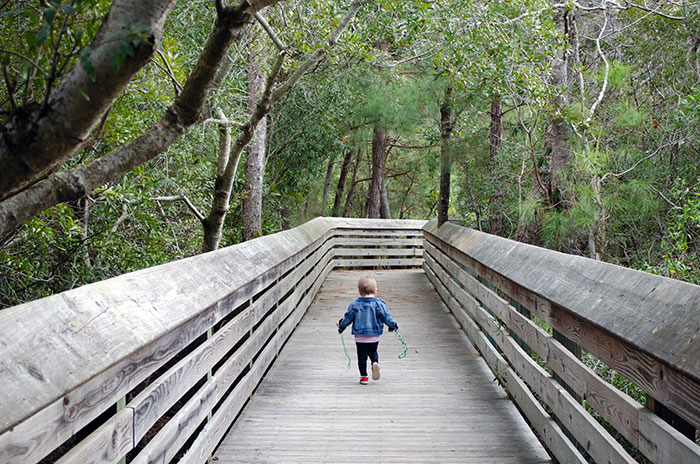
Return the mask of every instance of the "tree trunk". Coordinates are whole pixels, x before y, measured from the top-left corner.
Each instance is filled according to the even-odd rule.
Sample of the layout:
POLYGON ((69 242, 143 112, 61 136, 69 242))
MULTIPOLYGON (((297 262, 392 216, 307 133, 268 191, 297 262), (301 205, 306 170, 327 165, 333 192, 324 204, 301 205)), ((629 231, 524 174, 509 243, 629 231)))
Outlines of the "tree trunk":
POLYGON ((386 179, 384 179, 382 183, 381 194, 380 212, 381 218, 386 219, 392 219, 389 201, 388 194, 386 186, 386 179))
POLYGON ((452 134, 454 123, 452 119, 452 97, 453 89, 451 81, 446 88, 444 98, 440 108, 440 174, 439 193, 437 210, 438 216, 438 227, 448 221, 450 198, 451 170, 452 165, 450 141, 452 134))
POLYGON ((219 131, 219 148, 214 197, 209 215, 202 222, 204 233, 202 251, 206 252, 218 249, 222 234, 224 220, 229 208, 231 192, 236 171, 238 166, 239 156, 234 160, 235 166, 233 169, 227 169, 230 160, 231 146, 231 127, 222 111, 220 110, 219 116, 222 121, 219 131))
POLYGON ((502 139, 502 103, 498 97, 492 98, 490 116, 490 129, 489 144, 490 152, 489 162, 491 181, 494 190, 490 198, 489 232, 495 235, 503 235, 503 224, 502 201, 504 195, 502 181, 500 173, 499 151, 502 139))
MULTIPOLYGON (((91 52, 89 58, 95 70, 94 76, 88 75, 81 63, 77 63, 61 80, 54 90, 44 98, 44 104, 20 108, 6 118, 0 130, 0 186, 0 200, 32 184, 38 176, 56 169, 81 149, 83 143, 104 114, 141 68, 148 63, 162 36, 162 28, 168 13, 174 4, 175 0, 146 0, 139 2, 128 0, 115 0, 90 46, 91 52), (130 46, 134 56, 127 56, 116 71, 113 64, 114 50, 130 46), (147 24, 147 29, 137 36, 131 29, 137 24, 147 24)), ((217 37, 216 48, 227 50, 233 38, 243 29, 256 11, 280 0, 260 0, 250 3, 244 0, 237 0, 227 8, 220 8, 216 26, 211 38, 217 37), (222 28, 228 37, 221 37, 222 28)), ((210 56, 211 41, 202 56, 210 56)), ((196 91, 208 93, 208 84, 196 91)), ((218 62, 206 72, 218 69, 218 62)))
POLYGON ((332 178, 332 174, 334 165, 335 156, 332 155, 329 159, 328 163, 327 168, 322 197, 322 200, 320 216, 325 216, 327 206, 329 189, 332 178))
POLYGON ((371 181, 368 194, 367 203, 367 218, 380 218, 381 190, 385 175, 387 152, 387 136, 386 129, 375 126, 373 131, 372 154, 372 168, 371 181))
MULTIPOLYGON (((180 93, 160 121, 143 134, 93 162, 70 170, 59 172, 35 183, 0 203, 0 242, 30 218, 42 211, 63 202, 82 198, 96 188, 120 177, 163 152, 191 127, 205 117, 207 99, 220 77, 219 71, 231 45, 242 37, 256 12, 280 0, 235 0, 225 8, 220 1, 216 2, 218 16, 214 28, 193 70, 180 93)), ((369 0, 355 0, 329 37, 327 46, 316 51, 303 62, 287 80, 272 92, 271 88, 279 73, 284 55, 280 55, 268 80, 269 88, 262 104, 258 105, 249 125, 243 127, 232 151, 238 156, 249 142, 257 123, 269 112, 270 106, 295 85, 307 71, 325 56, 328 48, 335 45, 339 37, 357 12, 369 0)), ((41 128, 33 128, 34 134, 52 149, 55 140, 59 147, 54 158, 65 157, 68 151, 76 152, 84 141, 71 133, 67 137, 74 146, 61 153, 60 146, 66 137, 59 128, 57 136, 49 130, 42 132, 41 128)), ((0 165, 11 171, 17 166, 10 166, 19 159, 20 164, 26 164, 29 159, 16 150, 7 152, 4 137, 0 137, 0 165), (9 165, 5 167, 6 158, 10 159, 9 165)), ((78 110, 88 119, 93 103, 86 103, 83 94, 79 91, 81 104, 78 110)), ((38 176, 48 167, 36 162, 30 179, 38 176)), ((110 50, 110 60, 102 67, 96 67, 98 72, 108 70, 113 73, 110 50)), ((140 23, 149 16, 138 17, 140 23)), ((118 22, 123 22, 124 16, 119 16, 118 22)), ((107 41, 110 47, 114 47, 113 41, 107 41)), ((7 191, 13 190, 13 185, 8 185, 7 191)), ((102 116, 103 112, 99 112, 96 121, 102 116)), ((76 81, 71 81, 70 85, 76 86, 76 81)), ((61 164, 52 159, 53 165, 61 164)), ((4 195, 0 186, 0 198, 4 195)), ((90 123, 88 130, 96 124, 90 123)), ((154 41, 158 35, 153 32, 154 41)), ((110 101, 116 98, 118 91, 110 101)), ((126 87, 127 80, 121 87, 126 87)))
MULTIPOLYGON (((545 150, 549 153, 547 161, 548 168, 540 175, 548 192, 544 192, 550 205, 557 205, 560 201, 561 195, 559 191, 559 185, 562 173, 567 169, 572 155, 569 145, 570 131, 567 123, 563 115, 563 110, 569 100, 566 89, 569 84, 569 62, 572 58, 566 51, 564 56, 555 60, 552 66, 551 83, 559 91, 553 102, 553 114, 547 118, 545 132, 545 150)), ((554 14, 553 21, 557 29, 566 34, 573 34, 574 29, 570 27, 570 23, 573 19, 572 13, 565 7, 556 7, 554 14)))
MULTIPOLYGON (((352 161, 353 155, 353 150, 348 149, 343 161, 336 190, 331 216, 338 217, 340 213, 340 205, 344 191, 350 165, 352 161)), ((360 150, 358 147, 358 152, 360 150)))
MULTIPOLYGON (((263 181, 265 165, 267 119, 264 115, 255 127, 253 136, 247 150, 245 166, 245 192, 243 200, 242 237, 244 242, 262 235, 262 221, 263 181)), ((250 114, 254 113, 264 91, 265 80, 260 71, 260 64, 257 60, 259 55, 250 53, 248 59, 249 64, 248 75, 249 89, 248 110, 250 114)))
POLYGON ((285 205, 281 207, 279 211, 283 230, 287 230, 290 229, 290 211, 288 206, 286 205, 285 205))
MULTIPOLYGON (((44 210, 63 202, 82 198, 96 188, 122 176, 136 167, 152 159, 164 151, 193 125, 202 119, 208 97, 216 78, 216 72, 220 67, 232 43, 241 38, 254 10, 249 10, 244 2, 238 1, 239 11, 230 6, 221 11, 207 43, 183 89, 158 123, 136 138, 91 163, 70 170, 57 172, 0 203, 0 237, 4 236, 33 216, 44 210)), ((84 106, 80 111, 89 113, 92 103, 86 103, 81 95, 84 106)), ((41 134, 48 145, 52 144, 50 134, 41 134)), ((79 145, 80 140, 73 140, 75 146, 79 145)), ((114 72, 110 61, 109 72, 114 72)), ((256 0, 255 5, 265 2, 256 0)))
POLYGON ((29 185, 36 176, 58 167, 76 153, 107 110, 140 69, 148 62, 161 40, 163 23, 175 2, 171 0, 146 0, 139 2, 115 0, 91 45, 90 61, 95 69, 94 81, 79 63, 63 76, 57 87, 44 100, 44 104, 20 108, 6 118, 0 130, 0 191, 0 199, 7 197, 11 192, 29 185), (139 40, 133 48, 133 56, 126 57, 117 70, 113 68, 112 59, 115 50, 136 40, 128 28, 130 24, 146 24, 149 28, 144 32, 150 41, 139 40))
POLYGON ((343 217, 348 217, 354 193, 357 183, 356 179, 361 159, 362 150, 360 146, 357 153, 355 165, 353 170, 353 174, 351 183, 350 188, 348 192, 343 211, 343 217))

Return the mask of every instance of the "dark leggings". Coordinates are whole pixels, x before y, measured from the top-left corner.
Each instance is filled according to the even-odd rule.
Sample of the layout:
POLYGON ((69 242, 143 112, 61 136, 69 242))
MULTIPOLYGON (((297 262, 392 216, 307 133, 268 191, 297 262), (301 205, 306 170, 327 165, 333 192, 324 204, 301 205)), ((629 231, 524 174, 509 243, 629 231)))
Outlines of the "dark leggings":
POLYGON ((367 377, 367 358, 369 357, 372 363, 378 362, 378 355, 377 351, 378 345, 378 341, 373 343, 356 343, 357 348, 358 362, 360 373, 362 377, 367 377))

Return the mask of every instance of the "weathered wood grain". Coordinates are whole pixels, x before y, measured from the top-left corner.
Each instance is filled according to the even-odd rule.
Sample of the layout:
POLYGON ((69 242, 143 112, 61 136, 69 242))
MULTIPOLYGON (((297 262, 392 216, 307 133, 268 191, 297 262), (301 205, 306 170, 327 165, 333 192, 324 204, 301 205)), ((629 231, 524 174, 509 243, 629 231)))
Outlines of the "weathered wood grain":
MULTIPOLYGON (((598 462, 621 463, 631 464, 635 462, 605 429, 592 418, 578 402, 531 358, 503 328, 496 319, 477 304, 473 309, 473 319, 495 340, 513 368, 545 402, 559 419, 593 458, 598 462)), ((431 269, 442 282, 453 282, 451 276, 429 256, 427 262, 431 269)), ((453 287, 451 298, 457 291, 465 292, 461 288, 453 287)))
MULTIPOLYGON (((601 379, 560 343, 475 278, 434 245, 426 240, 426 267, 437 268, 444 280, 448 272, 451 276, 446 285, 450 291, 449 298, 456 298, 472 317, 476 318, 481 309, 478 301, 463 289, 470 291, 504 323, 529 345, 543 360, 595 409, 642 452, 655 463, 700 462, 700 448, 659 419, 649 420, 653 415, 632 399, 601 379)), ((493 331, 500 327, 494 321, 486 321, 493 331)), ((482 317, 492 317, 482 311, 482 317)))
POLYGON ((403 267, 421 267, 423 263, 423 258, 406 258, 378 259, 360 258, 358 259, 334 259, 333 263, 334 267, 360 268, 361 267, 388 267, 392 266, 403 267))
MULTIPOLYGON (((318 278, 328 272, 329 257, 325 256, 314 271, 299 282, 293 294, 279 305, 273 314, 262 323, 251 336, 220 368, 215 374, 189 401, 194 407, 179 411, 176 415, 137 456, 134 463, 168 462, 186 441, 207 416, 212 407, 224 398, 242 371, 259 352, 261 347, 289 316, 294 311, 303 311, 320 284, 318 278), (311 288, 310 294, 304 295, 311 288), (210 388, 214 389, 210 395, 210 388)), ((249 391, 245 394, 241 393, 235 398, 227 400, 232 410, 217 412, 217 423, 222 427, 229 427, 222 418, 234 417, 242 406, 241 402, 257 383, 254 383, 255 376, 247 375, 243 383, 235 386, 236 392, 249 391)), ((276 331, 276 336, 280 336, 280 330, 276 331)))
POLYGON ((599 326, 604 327, 639 348, 649 352, 674 367, 700 380, 700 360, 697 355, 700 350, 700 340, 693 336, 700 331, 700 319, 696 311, 700 306, 700 287, 690 284, 578 256, 563 254, 448 224, 437 230, 436 224, 432 223, 425 229, 498 273, 599 326))
POLYGON ((180 462, 197 464, 207 461, 226 432, 244 405, 246 400, 253 391, 260 381, 282 346, 301 319, 331 268, 327 267, 319 271, 319 276, 315 280, 311 291, 307 293, 291 315, 283 324, 263 350, 244 379, 224 401, 218 411, 197 436, 194 442, 180 462))
MULTIPOLYGON (((0 380, 4 391, 0 399, 0 461, 36 462, 112 405, 193 340, 226 316, 229 312, 283 275, 304 257, 304 250, 326 244, 335 231, 335 219, 317 219, 295 229, 203 255, 122 276, 0 312, 0 380)), ((420 237, 422 223, 406 221, 343 221, 337 221, 337 226, 346 229, 361 223, 364 231, 381 230, 394 226, 406 229, 404 236, 420 237)), ((104 441, 104 449, 111 453, 122 449, 104 441)))
MULTIPOLYGON (((603 417, 630 441, 636 445, 638 439, 637 430, 637 418, 642 406, 600 378, 550 335, 520 313, 512 306, 478 281, 431 244, 427 244, 430 254, 425 260, 435 259, 466 289, 472 293, 479 292, 481 303, 492 311, 532 349, 569 385, 580 395, 603 417)), ((462 304, 470 310, 472 317, 476 317, 476 310, 479 303, 455 284, 450 290, 462 304)))
MULTIPOLYGON (((331 242, 327 241, 280 281, 257 298, 255 302, 239 314, 194 351, 151 384, 127 405, 127 408, 115 416, 72 450, 61 462, 113 462, 109 459, 101 460, 98 456, 114 457, 119 458, 132 449, 134 444, 139 442, 157 420, 168 410, 229 352, 243 336, 247 334, 280 299, 284 295, 298 284, 300 279, 310 270, 318 265, 320 259, 330 250, 331 242), (126 431, 121 416, 129 416, 129 422, 126 431)), ((247 362, 256 353, 251 353, 247 362)))
POLYGON ((687 360, 690 352, 700 350, 700 338, 689 335, 683 343, 679 341, 686 333, 697 332, 694 327, 700 324, 700 313, 693 308, 696 297, 700 299, 700 287, 654 276, 578 257, 573 257, 501 239, 467 233, 469 238, 457 237, 458 231, 450 224, 448 233, 426 230, 427 241, 436 244, 444 238, 448 239, 441 248, 447 254, 547 321, 557 330, 642 387, 691 423, 700 424, 700 384, 692 373, 693 365, 700 365, 699 356, 687 360), (675 362, 667 356, 668 346, 661 351, 649 352, 657 346, 641 341, 647 332, 653 332, 653 339, 658 340, 659 332, 664 332, 675 345, 682 344, 675 362), (637 327, 643 319, 648 324, 632 337, 629 327, 617 332, 621 317, 628 317, 637 327), (485 247, 510 253, 518 264, 510 264, 496 258, 492 252, 473 251, 485 247), (654 286, 647 294, 638 288, 629 290, 626 283, 620 282, 629 276, 631 285, 654 286), (586 327, 588 343, 576 334, 579 326, 586 327), (679 335, 669 333, 674 325, 681 325, 679 335), (658 317, 661 311, 676 311, 675 315, 664 313, 665 320, 658 317), (648 316, 635 315, 641 308, 649 312, 648 316), (579 287, 575 287, 577 274, 583 276, 579 287), (599 280, 592 281, 591 276, 600 271, 599 280), (620 311, 610 306, 610 300, 621 307, 620 311), (476 257, 492 265, 498 265, 496 271, 476 257), (670 293, 673 297, 660 296, 662 291, 670 293), (610 325, 605 325, 604 317, 610 317, 610 325), (607 293, 621 292, 608 299, 607 293), (585 305, 595 305, 594 309, 585 309, 585 305), (574 324, 577 318, 586 322, 574 324), (532 267, 538 267, 538 272, 532 272, 532 267), (578 258, 570 263, 568 258, 578 258), (583 269, 590 264, 593 269, 583 269), (461 247, 475 256, 468 255, 461 247), (641 297, 635 291, 645 293, 641 297), (570 264, 572 269, 563 269, 570 264))
POLYGON ((356 238, 350 237, 346 238, 338 237, 334 237, 333 240, 334 244, 345 247, 374 247, 381 246, 413 248, 422 248, 423 238, 384 238, 370 237, 356 238))

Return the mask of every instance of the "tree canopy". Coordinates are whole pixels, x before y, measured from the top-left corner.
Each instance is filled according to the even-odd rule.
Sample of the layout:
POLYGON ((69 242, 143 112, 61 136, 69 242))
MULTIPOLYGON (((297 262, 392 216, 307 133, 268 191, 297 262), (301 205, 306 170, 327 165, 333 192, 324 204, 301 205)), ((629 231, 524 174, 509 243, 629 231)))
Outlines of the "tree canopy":
POLYGON ((0 3, 0 292, 1 308, 97 280, 239 242, 251 220, 243 208, 259 208, 258 229, 263 235, 299 224, 319 215, 428 219, 437 216, 507 237, 700 284, 700 58, 700 12, 693 2, 623 2, 527 0, 363 1, 224 1, 144 0, 138 4, 121 0, 10 0, 0 3), (263 195, 250 206, 252 174, 245 168, 258 122, 264 118, 266 128, 257 186, 263 195), (251 68, 263 81, 262 93, 252 101, 251 68), (213 223, 218 229, 217 243, 206 240, 213 223))

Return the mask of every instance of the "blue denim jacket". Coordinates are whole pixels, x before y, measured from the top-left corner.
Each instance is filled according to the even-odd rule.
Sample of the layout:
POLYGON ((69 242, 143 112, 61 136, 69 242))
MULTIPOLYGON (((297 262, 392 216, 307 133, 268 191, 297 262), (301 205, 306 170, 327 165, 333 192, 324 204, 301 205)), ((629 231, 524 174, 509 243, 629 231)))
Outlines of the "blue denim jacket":
POLYGON ((353 324, 351 333, 354 335, 381 335, 383 332, 383 324, 387 325, 391 331, 397 329, 398 325, 388 312, 385 301, 380 298, 371 296, 361 296, 351 303, 347 311, 341 320, 340 318, 338 332, 342 333, 348 325, 353 324))

